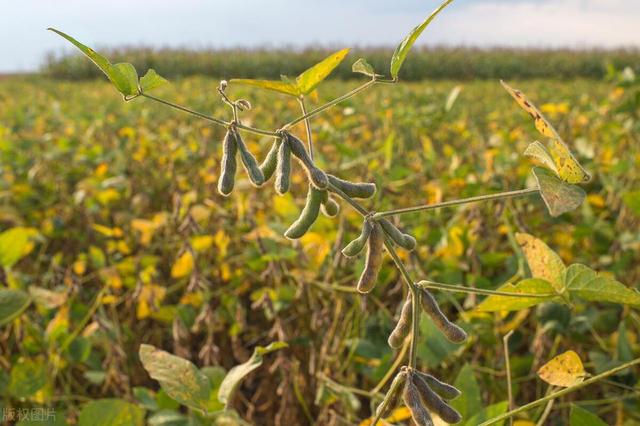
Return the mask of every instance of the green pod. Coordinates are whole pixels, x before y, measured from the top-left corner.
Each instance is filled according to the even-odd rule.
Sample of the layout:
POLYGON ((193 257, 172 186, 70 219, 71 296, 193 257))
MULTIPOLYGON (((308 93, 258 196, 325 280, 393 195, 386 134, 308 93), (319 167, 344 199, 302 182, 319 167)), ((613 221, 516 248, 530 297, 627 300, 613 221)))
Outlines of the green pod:
POLYGON ((417 426, 433 426, 433 422, 429 413, 423 404, 421 397, 416 387, 411 380, 407 380, 404 387, 403 396, 403 400, 405 404, 410 410, 413 420, 417 426))
POLYGON ((434 297, 426 290, 422 289, 420 293, 421 295, 421 305, 423 310, 429 315, 436 326, 437 326, 449 341, 456 343, 460 343, 466 340, 467 334, 463 329, 454 323, 448 320, 440 308, 434 297))
POLYGON ((334 217, 338 215, 340 208, 339 204, 332 198, 331 197, 327 197, 326 201, 323 200, 321 207, 321 211, 325 216, 330 217, 334 217))
POLYGON ((279 195, 283 195, 288 192, 290 184, 291 166, 291 153, 289 144, 285 142, 280 144, 278 151, 275 184, 275 190, 279 195))
POLYGON ((461 392, 455 387, 439 380, 433 376, 422 372, 416 371, 416 374, 422 378, 427 384, 427 385, 443 398, 449 400, 454 399, 461 395, 461 392))
POLYGON ((278 153, 282 140, 279 138, 275 140, 265 158, 259 167, 263 174, 265 182, 271 178, 275 171, 276 167, 278 163, 278 153))
POLYGON ((411 330, 412 320, 412 305, 411 296, 409 295, 403 304, 400 316, 395 328, 389 336, 388 341, 389 346, 394 349, 397 349, 401 347, 405 339, 409 334, 411 330))
POLYGON ((310 185, 307 195, 306 203, 299 217, 287 230, 284 235, 290 239, 298 239, 304 235, 317 219, 319 213, 322 197, 322 191, 318 190, 310 185))
POLYGON ((328 178, 324 171, 315 166, 314 162, 308 154, 304 145, 303 142, 296 137, 289 133, 287 133, 287 139, 290 145, 291 152, 301 163, 307 174, 310 182, 318 189, 324 190, 328 188, 328 178))
POLYGON ((251 183, 258 187, 264 184, 265 178, 263 173, 258 164, 256 159, 246 146, 239 132, 234 131, 237 145, 240 155, 241 160, 251 183))
POLYGON ((343 248, 342 253, 344 255, 347 257, 353 257, 359 254, 364 248, 371 234, 373 227, 373 225, 369 220, 364 220, 360 236, 351 242, 343 248))
POLYGON ((372 230, 368 240, 367 249, 367 253, 365 261, 365 267, 361 275, 357 284, 357 290, 361 293, 365 294, 370 292, 375 286, 377 282, 378 274, 382 265, 383 259, 384 235, 381 227, 377 224, 373 224, 372 230))
POLYGON ((327 176, 330 184, 346 194, 347 195, 352 198, 365 199, 372 198, 375 194, 377 189, 375 183, 355 183, 344 180, 337 177, 329 174, 327 176))
POLYGON ((411 251, 415 248, 416 244, 415 238, 408 234, 406 234, 401 231, 394 225, 386 219, 383 218, 378 221, 385 231, 394 242, 399 246, 409 251, 411 251))
POLYGON ((218 183, 218 190, 221 195, 228 196, 232 191, 234 186, 237 167, 236 159, 237 149, 236 139, 231 131, 226 132, 223 142, 223 153, 221 161, 221 171, 218 183))
POLYGON ((386 417, 394 408, 398 406, 399 400, 402 394, 402 388, 407 378, 407 372, 403 370, 398 373, 393 380, 387 393, 384 399, 378 406, 376 409, 376 416, 381 417, 386 417))
POLYGON ((414 372, 415 373, 410 375, 410 379, 417 390, 424 405, 432 412, 437 414, 441 419, 450 424, 455 424, 460 422, 462 418, 459 412, 458 412, 449 405, 429 387, 426 381, 420 376, 414 372))

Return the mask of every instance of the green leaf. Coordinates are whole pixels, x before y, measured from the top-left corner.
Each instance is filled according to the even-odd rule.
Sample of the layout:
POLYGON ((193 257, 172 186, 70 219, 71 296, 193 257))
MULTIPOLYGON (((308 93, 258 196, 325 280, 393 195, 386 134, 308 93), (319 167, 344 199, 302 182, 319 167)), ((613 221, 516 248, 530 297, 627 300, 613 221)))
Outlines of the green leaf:
POLYGON ((229 83, 233 83, 255 87, 273 91, 284 94, 296 97, 300 95, 298 88, 294 85, 290 83, 281 81, 271 80, 238 79, 232 79, 229 83))
POLYGON ((420 36, 423 31, 444 8, 450 4, 453 0, 447 0, 439 6, 436 10, 419 25, 414 28, 400 43, 397 47, 392 57, 390 69, 390 74, 393 79, 397 78, 399 72, 410 50, 419 36, 420 36))
POLYGON ((259 346, 255 348, 253 353, 250 359, 244 363, 234 367, 229 371, 220 385, 218 393, 218 398, 220 402, 228 406, 241 382, 246 376, 261 365, 263 361, 263 356, 271 352, 288 347, 288 345, 284 342, 274 342, 266 347, 259 346))
POLYGON ((0 292, 0 325, 4 325, 20 315, 31 303, 31 297, 23 291, 11 289, 2 289, 0 292))
POLYGON ((607 424, 594 414, 574 404, 571 404, 570 419, 570 426, 606 426, 607 424))
POLYGON ((567 268, 565 275, 565 285, 571 296, 575 296, 588 301, 620 303, 629 305, 640 306, 640 293, 611 278, 601 275, 592 269, 582 264, 573 264, 567 268))
POLYGON ((140 89, 144 92, 149 91, 153 89, 168 83, 166 79, 160 76, 155 70, 151 68, 147 72, 144 76, 140 78, 139 85, 140 83, 140 89))
POLYGON ((372 77, 379 76, 379 74, 376 74, 374 68, 363 58, 359 58, 352 66, 352 70, 354 73, 358 73, 366 75, 372 77))
POLYGON ((540 189, 540 193, 551 215, 556 217, 566 212, 571 211, 580 206, 585 199, 586 195, 583 189, 575 185, 569 184, 561 180, 550 171, 539 167, 533 167, 533 173, 538 183, 540 189))
POLYGON ((312 92, 320 82, 322 82, 344 59, 351 49, 346 48, 334 53, 302 73, 296 78, 296 84, 300 93, 306 95, 312 92))
POLYGON ((628 191, 623 194, 622 199, 624 203, 636 216, 640 217, 640 190, 633 191, 628 191))
POLYGON ((130 96, 137 93, 137 72, 134 79, 132 72, 135 73, 135 68, 129 64, 120 64, 112 65, 108 59, 87 46, 81 43, 72 37, 60 31, 52 28, 47 29, 54 32, 69 41, 75 46, 97 66, 108 78, 123 95, 130 96), (135 84, 131 83, 135 80, 135 84))
POLYGON ((135 405, 120 399, 97 399, 89 402, 83 406, 78 419, 78 426, 142 426, 144 422, 145 411, 141 408, 135 405))
MULTIPOLYGON (((498 403, 491 405, 483 409, 475 414, 466 421, 462 426, 476 426, 484 422, 503 414, 507 411, 508 407, 508 401, 503 401, 498 403)), ((494 426, 500 426, 504 425, 504 420, 491 424, 494 426)))
POLYGON ((37 230, 33 228, 19 227, 15 227, 5 231, 0 234, 0 266, 5 267, 12 267, 15 263, 28 254, 29 254, 33 247, 32 239, 38 235, 37 230))
POLYGON ((149 345, 143 344, 139 350, 139 356, 144 367, 152 378, 158 381, 166 393, 177 402, 206 412, 211 388, 209 378, 188 360, 178 357, 149 345))
POLYGON ((481 397, 480 388, 472 368, 469 364, 465 364, 459 372, 454 384, 454 386, 461 391, 461 395, 448 403, 461 414, 463 419, 469 418, 480 411, 483 405, 481 397))
POLYGON ((212 366, 208 367, 202 367, 201 372, 207 376, 210 382, 211 390, 209 397, 208 405, 207 410, 210 413, 218 411, 223 409, 224 405, 219 401, 217 397, 220 386, 226 375, 226 370, 219 366, 212 366))
POLYGON ((526 296, 522 297, 501 295, 491 295, 482 301, 476 308, 477 311, 485 312, 506 311, 511 311, 523 309, 549 301, 561 302, 562 300, 555 292, 553 285, 547 281, 542 279, 533 278, 523 280, 515 284, 507 283, 497 289, 497 291, 516 294, 527 294, 544 295, 544 297, 530 297, 526 296))
POLYGON ((38 359, 34 360, 21 358, 11 367, 10 379, 8 387, 9 394, 16 398, 29 398, 46 385, 47 379, 47 368, 44 362, 38 359))

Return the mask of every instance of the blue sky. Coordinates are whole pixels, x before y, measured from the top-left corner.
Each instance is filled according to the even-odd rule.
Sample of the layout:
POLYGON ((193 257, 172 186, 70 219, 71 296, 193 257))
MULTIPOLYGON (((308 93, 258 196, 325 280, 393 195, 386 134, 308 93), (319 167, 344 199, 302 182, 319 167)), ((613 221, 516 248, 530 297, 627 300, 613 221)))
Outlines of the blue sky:
MULTIPOLYGON (((3 3, 0 21, 0 72, 31 70, 37 68, 47 51, 59 52, 69 48, 62 39, 44 29, 49 26, 55 27, 94 47, 126 45, 207 47, 264 46, 299 46, 318 44, 333 47, 381 45, 393 46, 413 27, 438 5, 439 0, 224 0, 108 0, 14 0, 3 3)), ((455 0, 421 37, 419 44, 445 45, 555 47, 595 47, 640 46, 640 0, 455 0)))

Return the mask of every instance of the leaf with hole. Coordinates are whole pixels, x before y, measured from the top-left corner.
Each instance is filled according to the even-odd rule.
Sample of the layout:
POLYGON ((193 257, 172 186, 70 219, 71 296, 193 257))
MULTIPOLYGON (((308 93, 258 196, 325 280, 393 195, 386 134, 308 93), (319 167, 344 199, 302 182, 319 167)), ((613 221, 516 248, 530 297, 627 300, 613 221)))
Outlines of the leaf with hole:
POLYGON ((476 310, 481 312, 512 311, 528 308, 539 304, 545 302, 553 301, 561 303, 562 299, 556 294, 553 285, 546 280, 535 278, 523 280, 514 285, 510 283, 505 284, 497 289, 497 291, 514 294, 514 296, 500 295, 490 295, 477 306, 476 310), (520 294, 530 295, 532 296, 517 296, 520 294))
POLYGON ((229 371, 220 385, 218 396, 219 401, 228 407, 234 395, 241 383, 247 375, 262 365, 263 359, 265 354, 267 354, 289 346, 284 342, 274 342, 266 347, 259 346, 255 348, 253 353, 250 359, 244 363, 234 367, 229 371))
POLYGON ((538 183, 540 190, 540 194, 552 217, 556 217, 564 213, 574 210, 582 204, 586 196, 584 190, 577 186, 565 183, 549 171, 539 167, 533 167, 533 173, 538 183))
POLYGON ((391 76, 393 79, 397 78, 399 72, 408 54, 415 42, 424 30, 446 6, 447 6, 454 0, 447 0, 436 9, 420 24, 413 29, 400 43, 397 47, 391 59, 390 72, 391 76))
POLYGON ((537 372, 538 376, 544 381, 554 386, 569 387, 582 382, 587 376, 582 361, 575 351, 569 350, 555 357, 541 367, 537 372))
POLYGON ((158 381, 163 389, 171 398, 184 405, 206 412, 209 405, 209 398, 211 391, 210 379, 191 362, 146 344, 141 344, 139 351, 139 357, 144 367, 152 378, 158 381))

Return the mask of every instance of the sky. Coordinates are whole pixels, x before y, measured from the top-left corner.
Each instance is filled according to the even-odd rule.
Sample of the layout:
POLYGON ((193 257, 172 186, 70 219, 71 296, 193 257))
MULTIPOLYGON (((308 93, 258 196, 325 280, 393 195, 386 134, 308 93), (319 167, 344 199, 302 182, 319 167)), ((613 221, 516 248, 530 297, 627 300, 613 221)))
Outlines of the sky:
MULTIPOLYGON (((175 0, 4 0, 0 20, 0 73, 36 70, 47 52, 59 53, 71 50, 67 42, 45 29, 51 26, 68 33, 89 46, 99 48, 128 45, 187 47, 276 47, 317 45, 331 47, 386 46, 394 47, 404 35, 439 5, 439 0, 175 0)), ((549 47, 640 47, 640 0, 454 0, 420 37, 418 45, 549 47)))

